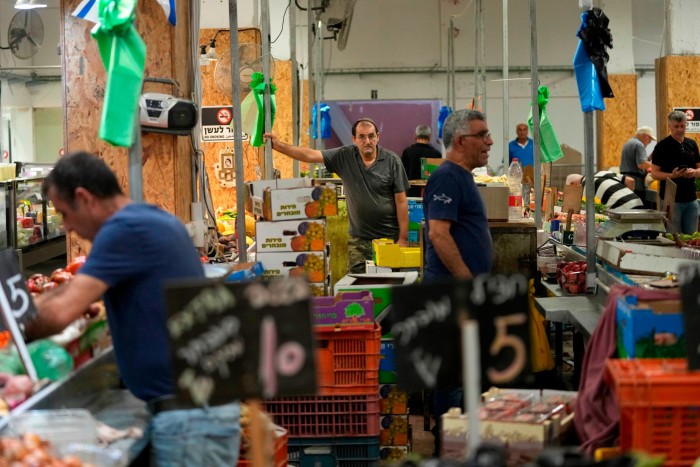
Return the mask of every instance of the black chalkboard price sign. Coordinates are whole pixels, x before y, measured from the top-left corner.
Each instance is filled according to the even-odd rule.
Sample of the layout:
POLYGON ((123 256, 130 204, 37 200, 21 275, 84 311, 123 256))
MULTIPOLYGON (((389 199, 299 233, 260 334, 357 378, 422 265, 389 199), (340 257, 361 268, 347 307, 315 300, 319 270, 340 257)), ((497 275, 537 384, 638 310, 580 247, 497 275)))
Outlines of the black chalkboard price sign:
POLYGON ((5 310, 9 310, 14 320, 18 323, 24 323, 32 320, 36 316, 37 312, 20 270, 18 260, 15 253, 11 248, 0 251, 0 306, 5 310))
POLYGON ((280 281, 225 284, 219 281, 207 280, 168 283, 165 288, 165 297, 168 313, 167 326, 171 342, 171 349, 177 397, 200 405, 217 405, 244 398, 289 396, 313 394, 316 390, 314 355, 314 342, 311 329, 310 292, 308 284, 299 278, 280 281))
POLYGON ((36 318, 37 310, 20 271, 18 259, 14 250, 10 249, 0 250, 0 302, 1 330, 8 330, 11 334, 21 360, 28 376, 34 381, 38 381, 36 371, 19 326, 36 318))
POLYGON ((462 376, 461 321, 467 319, 478 320, 479 328, 481 375, 483 386, 497 385, 506 386, 521 383, 530 375, 529 347, 528 306, 527 300, 528 280, 522 275, 485 275, 478 276, 471 281, 452 281, 396 287, 393 294, 394 313, 388 317, 390 329, 394 337, 398 384, 408 390, 456 387, 461 386, 462 376))
POLYGON ((700 265, 691 264, 682 266, 679 272, 679 279, 681 283, 681 296, 682 300, 688 363, 688 370, 700 370, 700 265))

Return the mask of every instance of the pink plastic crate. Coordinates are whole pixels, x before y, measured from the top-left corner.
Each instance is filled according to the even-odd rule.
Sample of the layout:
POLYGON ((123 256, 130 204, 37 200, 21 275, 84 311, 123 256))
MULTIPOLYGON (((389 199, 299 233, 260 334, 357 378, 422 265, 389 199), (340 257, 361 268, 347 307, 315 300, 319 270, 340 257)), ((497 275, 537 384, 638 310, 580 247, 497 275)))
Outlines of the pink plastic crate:
POLYGON ((336 437, 359 436, 377 436, 379 432, 379 399, 378 394, 365 395, 298 397, 279 398, 265 401, 265 411, 272 416, 276 424, 288 430, 290 437, 336 437))

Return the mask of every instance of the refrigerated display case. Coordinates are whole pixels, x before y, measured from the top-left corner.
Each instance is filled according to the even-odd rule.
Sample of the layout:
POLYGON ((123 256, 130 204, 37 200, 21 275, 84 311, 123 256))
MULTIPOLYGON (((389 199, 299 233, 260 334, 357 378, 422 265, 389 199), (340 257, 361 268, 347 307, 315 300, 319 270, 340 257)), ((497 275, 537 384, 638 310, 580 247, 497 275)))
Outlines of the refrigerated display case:
POLYGON ((66 253, 66 243, 62 220, 60 214, 56 213, 52 203, 44 198, 41 192, 43 177, 32 177, 30 178, 18 178, 0 183, 0 213, 4 212, 4 216, 0 215, 0 248, 12 248, 18 251, 22 268, 28 267, 66 253))

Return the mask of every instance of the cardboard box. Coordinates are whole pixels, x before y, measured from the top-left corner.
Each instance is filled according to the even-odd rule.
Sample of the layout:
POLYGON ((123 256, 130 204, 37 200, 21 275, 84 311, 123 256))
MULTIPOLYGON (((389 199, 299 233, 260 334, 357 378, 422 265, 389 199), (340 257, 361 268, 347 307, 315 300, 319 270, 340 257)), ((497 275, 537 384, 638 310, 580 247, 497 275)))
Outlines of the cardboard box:
POLYGON ((300 179, 283 179, 268 181, 247 182, 246 198, 251 200, 246 205, 250 204, 251 213, 268 221, 313 218, 318 218, 337 214, 337 197, 334 185, 312 187, 310 180, 306 178, 300 179))
MULTIPOLYGON (((408 414, 408 403, 409 395, 406 391, 401 391, 396 384, 380 384, 379 388, 380 404, 380 414, 385 415, 389 414, 402 415, 408 414)), ((381 358, 380 360, 380 373, 381 371, 381 358)))
POLYGON ((684 258, 684 253, 679 249, 665 247, 605 240, 597 242, 596 255, 619 271, 638 274, 655 275, 663 275, 667 272, 678 273, 682 264, 696 264, 695 260, 684 258))
POLYGON ((324 251, 325 247, 325 220, 321 219, 312 220, 301 220, 279 221, 274 222, 266 221, 258 221, 256 224, 256 239, 258 252, 294 251, 324 251))
POLYGON ((439 158, 421 158, 421 179, 428 179, 430 175, 437 167, 443 163, 447 159, 439 158))
POLYGON ((400 446, 380 446, 380 465, 393 465, 394 463, 407 457, 410 451, 410 445, 404 445, 400 446))
POLYGON ((334 286, 334 294, 346 290, 367 290, 371 291, 374 299, 374 314, 375 318, 380 324, 384 314, 390 313, 391 309, 392 298, 391 291, 393 286, 398 285, 407 285, 415 283, 418 278, 418 272, 414 271, 396 272, 376 274, 349 274, 341 278, 334 286))
POLYGON ((326 295, 327 287, 329 280, 327 258, 324 252, 310 252, 306 253, 288 252, 270 252, 268 253, 257 253, 256 259, 261 263, 264 269, 262 277, 266 279, 272 279, 301 276, 306 277, 311 285, 313 296, 321 296, 326 295))
POLYGON ((617 331, 617 347, 620 358, 682 358, 687 356, 686 349, 684 321, 681 300, 638 301, 636 296, 625 296, 618 298, 616 311, 617 331))
POLYGON ((374 262, 378 266, 397 268, 419 268, 421 265, 421 251, 420 247, 401 247, 392 240, 388 239, 373 239, 374 262))
POLYGON ((408 242, 415 243, 419 242, 419 237, 420 223, 424 218, 423 203, 422 198, 408 198, 408 217, 409 223, 408 242))
POLYGON ((477 188, 484 202, 485 207, 488 220, 508 221, 508 208, 509 188, 503 184, 499 183, 491 183, 493 184, 477 185, 477 188))
POLYGON ((379 384, 391 384, 397 382, 394 341, 393 338, 382 338, 380 344, 379 378, 379 384))
POLYGON ((344 326, 352 325, 370 329, 374 329, 373 300, 371 292, 367 291, 347 291, 338 293, 336 296, 318 297, 313 297, 311 302, 312 316, 312 323, 316 326, 344 326))
POLYGON ((395 445, 408 445, 409 441, 408 434, 408 415, 380 415, 380 432, 379 437, 380 441, 380 445, 388 446, 395 445))

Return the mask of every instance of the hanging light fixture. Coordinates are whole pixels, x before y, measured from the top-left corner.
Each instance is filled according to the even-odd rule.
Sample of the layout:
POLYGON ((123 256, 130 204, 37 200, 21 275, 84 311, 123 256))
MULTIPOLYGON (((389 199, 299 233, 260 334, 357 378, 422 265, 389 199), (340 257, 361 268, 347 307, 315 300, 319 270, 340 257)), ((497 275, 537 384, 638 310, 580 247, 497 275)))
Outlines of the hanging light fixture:
POLYGON ((215 61, 219 58, 217 53, 215 49, 216 45, 216 35, 210 42, 208 51, 206 54, 206 58, 211 61, 215 61))

